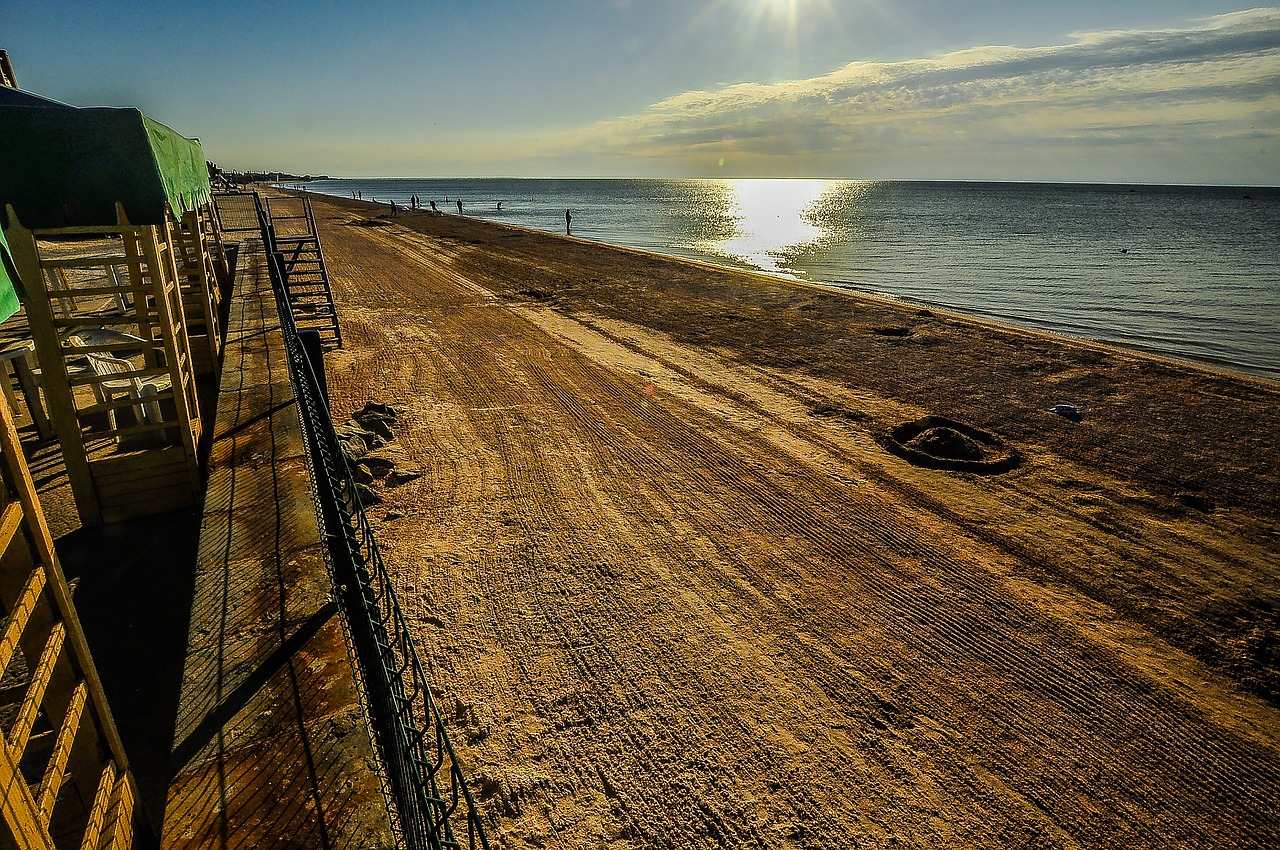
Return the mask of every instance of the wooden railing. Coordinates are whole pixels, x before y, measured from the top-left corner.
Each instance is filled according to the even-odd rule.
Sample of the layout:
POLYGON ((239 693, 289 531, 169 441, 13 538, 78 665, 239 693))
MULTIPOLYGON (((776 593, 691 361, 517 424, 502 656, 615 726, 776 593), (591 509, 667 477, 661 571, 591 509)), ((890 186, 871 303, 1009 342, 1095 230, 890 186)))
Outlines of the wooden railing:
POLYGON ((138 829, 150 833, 135 805, 136 788, 86 643, 7 406, 0 404, 0 602, 5 616, 0 641, 0 729, 0 812, 5 830, 0 836, 0 846, 52 850, 56 847, 129 848, 138 829))

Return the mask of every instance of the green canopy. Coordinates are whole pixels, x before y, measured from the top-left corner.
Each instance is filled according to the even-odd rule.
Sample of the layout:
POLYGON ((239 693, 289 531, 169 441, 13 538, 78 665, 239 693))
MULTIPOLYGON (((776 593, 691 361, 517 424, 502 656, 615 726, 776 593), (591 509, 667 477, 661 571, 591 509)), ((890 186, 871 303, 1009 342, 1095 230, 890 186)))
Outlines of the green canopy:
POLYGON ((132 108, 88 108, 0 105, 0 208, 11 203, 23 225, 29 228, 54 228, 68 226, 114 225, 117 220, 115 205, 121 203, 131 224, 164 224, 166 204, 178 217, 212 199, 207 168, 200 142, 182 136, 132 108))
POLYGON ((12 259, 9 248, 2 229, 0 229, 0 322, 6 320, 17 312, 19 308, 19 301, 16 291, 17 276, 16 267, 12 259))

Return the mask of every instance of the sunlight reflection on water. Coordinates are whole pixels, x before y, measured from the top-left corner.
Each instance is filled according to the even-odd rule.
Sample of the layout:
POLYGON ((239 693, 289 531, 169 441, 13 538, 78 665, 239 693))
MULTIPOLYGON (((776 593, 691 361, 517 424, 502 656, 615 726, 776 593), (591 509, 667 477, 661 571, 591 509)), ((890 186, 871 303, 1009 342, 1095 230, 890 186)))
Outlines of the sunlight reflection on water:
POLYGON ((442 202, 444 197, 464 199, 467 215, 563 234, 565 209, 572 209, 574 236, 883 295, 919 305, 953 309, 1066 334, 1100 339, 1280 378, 1280 244, 1275 223, 1280 212, 1280 188, 1023 184, 820 180, 606 180, 406 178, 314 181, 313 189, 348 197, 353 193, 406 203, 413 193, 442 202))
POLYGON ((730 234, 705 246, 709 252, 748 264, 769 272, 798 275, 791 262, 799 252, 819 246, 829 235, 814 214, 815 205, 838 181, 787 179, 744 179, 727 181, 728 191, 724 196, 724 215, 730 225, 730 234))

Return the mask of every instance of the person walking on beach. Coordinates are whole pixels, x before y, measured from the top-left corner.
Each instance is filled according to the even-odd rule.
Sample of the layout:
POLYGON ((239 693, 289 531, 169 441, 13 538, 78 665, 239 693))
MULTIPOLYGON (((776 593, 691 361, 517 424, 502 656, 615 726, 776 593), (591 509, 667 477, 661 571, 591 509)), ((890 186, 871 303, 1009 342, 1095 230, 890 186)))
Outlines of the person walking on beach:
POLYGON ((459 198, 456 202, 457 209, 459 215, 463 215, 463 204, 459 198))
POLYGON ((566 209, 565 215, 566 227, 566 235, 571 235, 571 221, 572 219, 570 210, 566 209))

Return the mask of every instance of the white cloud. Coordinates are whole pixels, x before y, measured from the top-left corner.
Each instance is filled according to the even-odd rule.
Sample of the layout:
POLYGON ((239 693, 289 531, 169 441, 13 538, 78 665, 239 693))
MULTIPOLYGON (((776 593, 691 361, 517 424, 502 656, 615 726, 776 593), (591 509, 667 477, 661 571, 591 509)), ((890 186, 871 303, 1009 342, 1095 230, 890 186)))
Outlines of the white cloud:
POLYGON ((914 168, 895 176, 947 176, 920 173, 919 163, 949 158, 970 171, 949 176, 1065 179, 1061 173, 1031 173, 1045 164, 1094 163, 1095 172, 1080 179, 1147 179, 1280 182, 1280 8, 1262 8, 1206 18, 1186 28, 1076 33, 1069 44, 1041 47, 981 46, 936 57, 885 63, 856 61, 818 77, 771 83, 744 82, 714 90, 689 91, 661 100, 642 112, 559 133, 527 144, 549 156, 570 151, 589 153, 594 164, 632 162, 644 157, 697 172, 724 157, 738 173, 891 176, 874 172, 914 168), (1111 167, 1096 161, 1100 147, 1115 157, 1111 167), (1154 173, 1125 177, 1123 170, 1136 165, 1154 173), (1212 157, 1200 178, 1191 173, 1205 157, 1212 157), (1122 174, 1096 173, 1109 167, 1122 170, 1122 174))

